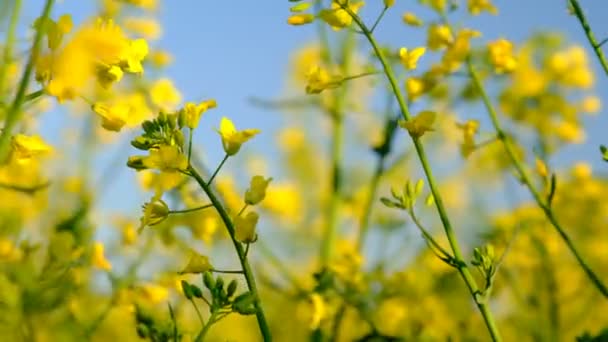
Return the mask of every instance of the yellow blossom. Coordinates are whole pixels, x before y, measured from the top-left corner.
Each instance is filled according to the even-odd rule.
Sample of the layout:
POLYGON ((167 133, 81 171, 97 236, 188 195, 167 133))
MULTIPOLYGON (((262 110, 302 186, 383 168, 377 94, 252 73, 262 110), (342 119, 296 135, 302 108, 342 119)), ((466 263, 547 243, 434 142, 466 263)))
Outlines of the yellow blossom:
POLYGON ((142 73, 143 71, 142 60, 147 56, 149 48, 147 42, 143 39, 137 39, 129 42, 127 47, 121 58, 120 64, 124 71, 132 73, 142 73))
POLYGON ((297 13, 299 14, 290 15, 292 16, 288 17, 287 22, 290 25, 292 25, 296 26, 308 24, 314 21, 314 16, 313 14, 305 13, 297 13))
POLYGON ((104 246, 103 244, 99 242, 95 242, 93 246, 92 259, 92 264, 96 267, 100 269, 108 271, 112 269, 112 265, 110 263, 105 257, 104 252, 104 246))
POLYGON ((257 239, 256 226, 259 220, 259 216, 256 212, 249 212, 244 216, 240 215, 234 218, 235 239, 240 242, 245 243, 254 243, 257 239))
POLYGON ((103 88, 106 89, 110 88, 113 84, 120 81, 123 77, 124 73, 122 69, 116 65, 104 66, 100 65, 97 70, 97 77, 98 81, 103 88))
POLYGON ((252 138, 261 131, 257 129, 248 129, 237 131, 233 123, 228 118, 224 117, 221 119, 220 126, 218 133, 220 134, 224 150, 229 156, 236 154, 240 149, 242 144, 252 138))
POLYGON ((470 50, 470 39, 475 37, 479 37, 481 33, 477 31, 465 28, 458 31, 456 37, 450 45, 444 54, 442 58, 442 65, 444 69, 444 72, 449 72, 457 70, 465 59, 469 54, 470 50))
POLYGON ((140 226, 137 232, 141 232, 146 226, 151 226, 156 225, 164 221, 169 215, 169 209, 167 205, 160 197, 161 193, 157 193, 151 200, 143 205, 143 215, 140 219, 140 226))
POLYGON ((556 132, 558 136, 562 139, 567 142, 576 143, 576 144, 581 143, 585 140, 585 134, 583 130, 579 126, 575 124, 570 122, 564 121, 556 126, 556 132))
POLYGON ((305 90, 307 94, 317 94, 322 92, 323 90, 335 88, 340 86, 342 79, 338 77, 334 77, 330 76, 327 70, 317 65, 313 65, 309 70, 307 77, 307 84, 305 90))
POLYGON ((536 158, 535 161, 536 172, 543 178, 547 178, 548 176, 548 169, 545 163, 542 159, 536 158))
POLYGON ((517 66, 517 61, 513 54, 513 44, 509 41, 504 39, 500 39, 493 42, 488 43, 488 50, 491 62, 495 68, 496 73, 512 72, 517 66))
POLYGON ((421 78, 417 77, 408 77, 405 82, 405 86, 409 101, 413 101, 415 100, 424 93, 427 89, 425 81, 421 78))
POLYGON ((158 1, 156 0, 119 0, 121 1, 141 8, 144 9, 152 11, 156 10, 158 5, 158 1))
POLYGON ((586 89, 592 86, 594 81, 594 75, 589 67, 587 57, 584 49, 579 46, 575 46, 563 51, 557 52, 549 57, 547 63, 550 72, 557 81, 567 86, 576 87, 586 89))
POLYGON ((410 26, 417 27, 423 26, 424 22, 413 13, 411 12, 407 12, 403 14, 402 18, 403 22, 410 26))
POLYGON ((102 121, 102 127, 107 130, 117 132, 119 132, 126 123, 129 116, 131 112, 131 107, 126 104, 121 103, 114 105, 110 105, 102 103, 96 103, 92 105, 92 110, 101 117, 102 121))
POLYGON ((34 157, 44 155, 51 153, 53 149, 50 145, 46 144, 42 138, 38 136, 29 136, 21 134, 16 134, 12 139, 12 157, 17 161, 22 163, 28 161, 34 157))
POLYGON ((158 80, 151 86, 150 91, 150 96, 152 103, 163 110, 168 111, 172 110, 181 100, 181 95, 179 91, 175 88, 171 80, 164 78, 158 80))
POLYGON ((249 205, 255 205, 261 202, 265 198, 266 194, 266 190, 272 178, 266 179, 262 176, 257 175, 257 176, 252 177, 249 189, 245 193, 245 203, 249 205))
POLYGON ((474 137, 478 130, 479 126, 479 120, 469 120, 462 124, 456 124, 463 132, 463 142, 461 145, 461 154, 466 158, 475 150, 476 146, 475 142, 474 137))
POLYGON ((491 14, 496 15, 498 12, 497 8, 491 3, 491 0, 468 0, 467 4, 468 6, 468 11, 473 15, 477 15, 481 13, 482 11, 486 11, 491 14))
POLYGON ((593 114, 597 113, 601 110, 602 104, 600 99, 596 96, 587 96, 585 97, 584 97, 580 104, 580 110, 585 113, 593 114))
POLYGON ((159 68, 164 67, 168 65, 172 62, 173 58, 169 52, 161 50, 155 50, 150 53, 149 59, 150 61, 155 67, 159 68))
POLYGON ((427 46, 432 50, 439 50, 448 46, 452 43, 453 39, 452 33, 449 27, 445 25, 432 24, 428 29, 427 46))
POLYGON ((425 47, 419 47, 415 48, 410 51, 409 52, 407 48, 403 47, 399 50, 399 55, 402 63, 406 70, 412 70, 417 67, 417 63, 420 57, 425 53, 426 49, 425 47))
POLYGON ((48 45, 49 49, 54 50, 58 48, 62 41, 64 35, 70 32, 72 28, 73 24, 71 16, 67 14, 60 16, 57 22, 52 21, 52 20, 48 22, 47 31, 47 37, 48 45))
POLYGON ((317 329, 320 325, 321 321, 327 316, 327 310, 325 302, 322 297, 322 296, 317 293, 312 293, 309 298, 312 305, 312 314, 309 326, 311 330, 317 329))
POLYGON ((143 159, 143 165, 148 168, 159 170, 163 172, 177 172, 181 170, 185 170, 188 166, 187 158, 180 152, 177 146, 173 145, 164 145, 157 148, 153 148, 149 150, 149 156, 143 159))
POLYGON ((144 38, 148 39, 153 40, 160 38, 162 31, 161 27, 158 22, 154 19, 149 18, 133 17, 129 17, 124 19, 123 23, 125 28, 139 35, 144 38))
POLYGON ((197 128, 200 118, 200 116, 204 113, 209 109, 215 108, 217 105, 215 100, 211 99, 211 100, 202 101, 197 105, 191 102, 187 102, 182 110, 183 115, 186 126, 192 129, 197 128))
POLYGON ((407 121, 402 120, 398 121, 400 126, 408 131, 412 137, 417 138, 421 137, 423 135, 428 131, 432 131, 433 130, 432 126, 436 118, 436 113, 432 111, 422 111, 417 115, 407 121))
MULTIPOLYGON (((348 12, 340 7, 339 3, 333 2, 332 3, 331 9, 322 9, 319 13, 319 17, 328 24, 335 30, 339 30, 346 27, 350 26, 352 22, 352 18, 348 12)), ((356 14, 360 8, 365 4, 362 0, 358 2, 349 2, 348 6, 351 11, 356 14)))
POLYGON ((199 273, 203 273, 208 271, 212 269, 212 266, 210 262, 208 257, 200 254, 194 251, 191 251, 191 255, 187 265, 185 267, 179 274, 193 273, 195 274, 199 273))
POLYGON ((169 291, 167 287, 150 283, 139 286, 139 292, 145 300, 149 301, 153 304, 165 303, 169 295, 169 291))

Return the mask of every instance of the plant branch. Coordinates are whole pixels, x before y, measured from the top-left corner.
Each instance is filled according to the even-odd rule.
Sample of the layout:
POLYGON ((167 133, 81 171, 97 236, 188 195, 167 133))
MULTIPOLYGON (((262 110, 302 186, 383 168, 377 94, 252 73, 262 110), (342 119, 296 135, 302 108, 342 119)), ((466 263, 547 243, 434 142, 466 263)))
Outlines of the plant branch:
POLYGON ((542 210, 549 221, 554 227, 591 281, 604 297, 608 298, 608 289, 606 286, 585 261, 566 232, 557 219, 552 209, 539 192, 534 185, 523 164, 519 159, 514 149, 509 142, 500 122, 497 113, 470 60, 471 59, 467 59, 467 67, 472 80, 481 96, 484 104, 497 134, 497 138, 501 141, 506 152, 517 172, 521 180, 532 195, 537 204, 542 210))
MULTIPOLYGON (((417 154, 421 163, 431 191, 435 199, 435 204, 449 242, 454 255, 457 269, 475 301, 478 308, 484 319, 485 323, 493 341, 501 341, 500 334, 494 320, 493 316, 485 302, 481 302, 476 299, 480 292, 477 284, 463 258, 459 245, 445 209, 441 195, 438 189, 423 146, 419 139, 410 135, 414 144, 417 154)), ((385 57, 372 34, 360 17, 347 6, 341 5, 342 8, 349 13, 355 23, 360 27, 382 65, 387 78, 396 97, 404 119, 409 121, 411 117, 408 107, 400 90, 395 76, 391 66, 385 57)))
POLYGON ((272 339, 270 331, 260 300, 253 272, 250 266, 241 243, 236 240, 235 235, 235 229, 232 221, 228 213, 220 201, 213 192, 210 187, 210 182, 206 183, 195 169, 190 165, 188 169, 189 174, 193 177, 209 198, 215 208, 220 216, 227 230, 236 250, 249 290, 255 298, 256 317, 260 331, 264 341, 271 341, 272 339))
POLYGON ((571 5, 575 15, 579 21, 591 46, 593 49, 606 75, 608 75, 608 62, 602 50, 601 49, 601 45, 607 40, 605 40, 600 43, 598 43, 578 1, 579 0, 569 0, 570 5, 571 5))

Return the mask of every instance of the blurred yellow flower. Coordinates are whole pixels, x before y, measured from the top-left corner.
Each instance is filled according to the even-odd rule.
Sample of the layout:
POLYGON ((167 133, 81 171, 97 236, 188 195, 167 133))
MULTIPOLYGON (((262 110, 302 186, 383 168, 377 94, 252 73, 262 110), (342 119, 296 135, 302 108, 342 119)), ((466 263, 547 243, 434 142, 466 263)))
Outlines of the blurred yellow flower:
POLYGON ((174 86, 171 80, 164 78, 162 78, 153 83, 150 89, 150 98, 152 103, 164 111, 170 111, 176 107, 181 100, 181 94, 174 86))
POLYGON ((28 136, 23 134, 18 134, 12 137, 12 158, 18 162, 23 163, 28 161, 34 157, 45 155, 47 155, 53 151, 53 149, 50 145, 46 144, 42 138, 36 135, 32 136, 28 136))
MULTIPOLYGON (((346 10, 342 9, 338 3, 332 2, 331 9, 323 9, 319 12, 318 16, 335 30, 339 30, 346 27, 351 25, 352 21, 352 17, 350 15, 346 10)), ((348 2, 347 6, 355 15, 364 4, 363 0, 356 2, 348 2)))
POLYGON ((237 153, 240 149, 242 144, 252 138, 261 131, 257 129, 248 129, 237 131, 233 123, 228 118, 224 117, 221 119, 220 126, 218 133, 220 134, 224 150, 227 155, 231 156, 237 153))
POLYGON ((421 137, 428 131, 434 130, 432 127, 435 121, 436 117, 436 112, 426 110, 419 113, 408 121, 400 120, 399 125, 403 128, 407 130, 412 137, 417 138, 421 137))
POLYGON ((123 22, 126 29, 131 31, 146 39, 154 40, 159 39, 162 33, 162 29, 160 25, 156 19, 149 18, 135 17, 129 17, 125 18, 123 22))
POLYGON ((202 101, 198 105, 192 102, 188 102, 183 106, 182 112, 186 126, 192 129, 197 128, 201 115, 209 109, 215 108, 217 105, 215 100, 211 99, 211 100, 202 101))
POLYGON ((102 103, 96 103, 92 105, 92 109, 95 113, 101 117, 102 121, 101 123, 103 128, 110 131, 119 132, 125 124, 131 112, 131 107, 126 104, 121 103, 114 105, 110 105, 102 103))
POLYGON ((255 212, 251 211, 244 216, 239 215, 234 218, 235 238, 238 241, 244 243, 254 243, 257 239, 256 226, 259 219, 259 215, 255 212))
POLYGON ((498 10, 497 9, 491 2, 491 0, 468 0, 467 3, 468 7, 468 11, 473 15, 477 15, 481 13, 482 11, 486 11, 494 15, 498 14, 498 10))
POLYGON ((444 25, 433 24, 429 26, 427 34, 427 45, 430 50, 439 50, 445 48, 451 44, 454 39, 451 31, 449 27, 444 25))
POLYGON ((251 180, 249 189, 245 193, 245 203, 249 205, 255 205, 261 202, 265 198, 266 194, 266 190, 272 178, 265 179, 263 176, 255 175, 251 180))
POLYGON ((92 258, 92 262, 93 266, 103 270, 109 271, 113 268, 109 261, 105 258, 104 251, 104 245, 100 242, 95 242, 93 246, 92 258))
POLYGON ((294 14, 289 17, 288 16, 287 22, 289 25, 293 25, 296 26, 308 24, 314 21, 314 17, 315 18, 313 14, 305 13, 297 13, 299 14, 294 14))
POLYGON ((207 272, 213 268, 210 262, 208 257, 200 254, 194 251, 191 251, 190 259, 189 259, 188 263, 180 273, 182 274, 193 273, 195 274, 207 272))
POLYGON ((411 12, 407 12, 405 13, 404 13, 402 18, 403 22, 410 26, 417 27, 423 26, 424 22, 413 13, 411 12))
POLYGON ((419 47, 415 48, 410 51, 409 52, 407 48, 403 47, 399 50, 399 55, 402 63, 406 70, 412 70, 416 69, 419 58, 425 53, 426 49, 425 47, 419 47))
POLYGON ((494 66, 497 73, 512 72, 517 66, 517 61, 513 54, 513 44, 509 41, 505 39, 499 39, 499 40, 488 43, 488 50, 491 62, 494 66))

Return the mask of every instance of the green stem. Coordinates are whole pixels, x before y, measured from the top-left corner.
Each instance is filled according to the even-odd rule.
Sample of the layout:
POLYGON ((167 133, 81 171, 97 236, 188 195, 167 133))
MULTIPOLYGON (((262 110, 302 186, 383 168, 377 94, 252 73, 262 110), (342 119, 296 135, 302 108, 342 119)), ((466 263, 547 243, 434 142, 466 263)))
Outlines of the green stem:
POLYGON ((0 94, 2 94, 4 90, 4 85, 6 78, 6 70, 12 59, 12 49, 15 42, 15 33, 20 13, 22 2, 21 0, 14 0, 13 6, 8 29, 6 35, 6 39, 4 47, 4 52, 2 64, 0 66, 0 94))
MULTIPOLYGON (((5 163, 9 152, 11 134, 14 127, 19 120, 22 113, 21 108, 34 67, 34 65, 39 54, 40 46, 44 33, 39 28, 36 32, 31 52, 19 85, 15 98, 7 112, 3 129, 0 135, 0 163, 5 163)), ((54 0, 47 0, 39 21, 42 25, 48 20, 54 0)))
POLYGON ((190 165, 188 170, 190 174, 197 182, 209 198, 213 205, 216 209, 227 229, 236 251, 238 255, 239 259, 249 290, 254 296, 256 298, 255 303, 257 322, 264 341, 271 341, 272 339, 270 331, 260 300, 254 276, 244 251, 242 244, 235 239, 235 229, 232 221, 223 205, 210 188, 209 184, 205 182, 197 171, 190 165))
POLYGON ((549 221, 554 227, 591 281, 604 297, 608 298, 608 289, 606 286, 585 261, 569 236, 558 221, 552 209, 544 199, 539 191, 537 190, 514 149, 509 142, 500 122, 497 113, 476 72, 471 62, 468 58, 467 63, 469 74, 481 96, 484 104, 497 134, 497 138, 501 141, 508 156, 524 184, 532 195, 537 204, 542 210, 549 221))
POLYGON ((212 269, 209 271, 217 273, 230 274, 241 274, 245 273, 241 270, 224 270, 212 269))
POLYGON ((601 48, 602 43, 598 43, 590 26, 588 22, 578 1, 579 0, 569 0, 570 3, 574 11, 574 13, 580 22, 589 42, 606 74, 608 75, 608 62, 601 48))
POLYGON ((207 204, 205 205, 204 205, 192 208, 180 210, 171 210, 170 209, 169 214, 177 214, 188 213, 204 209, 208 208, 213 207, 213 204, 207 204))
POLYGON ((193 298, 190 298, 189 300, 194 308, 196 312, 198 318, 202 325, 205 326, 205 322, 198 307, 194 301, 193 298))
POLYGON ((372 26, 370 30, 370 33, 373 33, 377 26, 378 25, 385 14, 387 12, 388 8, 389 7, 385 6, 384 7, 382 11, 379 15, 376 20, 372 26))
MULTIPOLYGON (((342 162, 344 143, 344 112, 345 100, 348 89, 345 83, 341 88, 333 104, 329 109, 330 118, 332 121, 331 164, 330 202, 327 208, 326 216, 327 220, 321 244, 320 256, 322 266, 326 267, 329 263, 333 253, 333 249, 337 235, 342 187, 342 162)), ((352 50, 354 46, 354 37, 352 33, 347 33, 342 50, 342 59, 341 70, 342 74, 348 74, 350 66, 352 50)), ((329 50, 328 46, 324 49, 329 50)))
POLYGON ((207 183, 207 186, 209 186, 213 183, 212 182, 222 167, 229 157, 229 156, 230 155, 226 154, 210 178, 207 183))
POLYGON ((208 322, 204 325, 202 329, 196 337, 194 341, 197 342, 202 342, 205 336, 215 321, 215 320, 217 316, 217 312, 213 312, 209 318, 208 322))
POLYGON ((188 150, 188 154, 187 158, 188 164, 190 164, 192 151, 193 133, 193 129, 191 128, 189 128, 189 137, 188 150))
MULTIPOLYGON (((501 341, 500 334, 494 320, 493 316, 485 302, 482 302, 476 299, 481 293, 475 280, 465 262, 462 254, 460 248, 443 203, 443 200, 435 182, 424 148, 419 138, 411 137, 431 190, 435 200, 435 204, 442 223, 456 262, 456 267, 468 288, 471 295, 474 299, 479 310, 482 315, 488 330, 493 341, 501 341)), ((390 64, 387 60, 370 31, 360 17, 346 6, 341 6, 353 19, 360 28, 372 47, 382 66, 400 107, 403 117, 406 121, 410 119, 411 115, 398 85, 397 80, 390 64)))

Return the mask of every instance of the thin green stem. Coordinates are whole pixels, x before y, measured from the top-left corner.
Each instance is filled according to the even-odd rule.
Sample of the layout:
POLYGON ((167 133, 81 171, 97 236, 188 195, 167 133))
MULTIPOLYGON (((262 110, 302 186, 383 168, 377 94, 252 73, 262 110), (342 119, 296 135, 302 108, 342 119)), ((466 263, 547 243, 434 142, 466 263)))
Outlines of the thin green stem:
POLYGON ((205 326, 205 322, 198 307, 193 299, 194 298, 190 298, 189 300, 194 308, 196 312, 198 318, 201 323, 201 325, 205 326))
POLYGON ((229 157, 229 156, 230 155, 226 154, 210 178, 207 183, 207 186, 209 186, 213 183, 212 182, 218 173, 229 157))
POLYGON ((378 25, 385 14, 387 12, 388 8, 387 6, 384 6, 383 10, 381 12, 372 26, 370 30, 370 33, 373 33, 377 26, 378 25))
MULTIPOLYGON (((11 134, 14 127, 18 122, 21 116, 21 106, 24 100, 31 76, 33 72, 35 62, 38 57, 41 43, 43 35, 44 35, 43 30, 39 29, 36 32, 28 61, 18 87, 17 93, 6 115, 4 126, 0 135, 0 163, 5 163, 9 152, 11 134)), ((44 24, 48 20, 54 0, 47 0, 45 5, 39 23, 44 24)))
POLYGON ((359 74, 345 77, 341 79, 341 82, 354 80, 360 78, 366 77, 367 76, 376 75, 381 73, 383 72, 375 71, 369 71, 371 72, 366 72, 359 74))
POLYGON ((601 48, 602 43, 598 43, 578 1, 579 0, 569 0, 575 15, 578 19, 586 35, 588 40, 596 55, 607 76, 608 74, 608 62, 601 48))
POLYGON ((435 248, 441 253, 443 257, 449 260, 453 258, 432 236, 424 227, 415 214, 413 208, 410 208, 408 211, 412 220, 418 228, 425 239, 435 248))
POLYGON ((193 135, 193 129, 191 128, 189 128, 189 138, 188 149, 188 153, 187 158, 188 164, 190 164, 192 151, 193 135))
POLYGON ((6 71, 12 59, 13 47, 15 43, 15 33, 21 9, 22 4, 22 0, 14 0, 13 6, 8 29, 6 33, 6 38, 4 46, 4 51, 2 64, 0 66, 0 95, 4 90, 4 85, 6 78, 6 71))
POLYGON ((202 329, 196 337, 194 341, 197 342, 202 342, 205 336, 208 332, 211 326, 215 323, 217 315, 217 312, 213 312, 209 318, 208 322, 204 325, 202 329))
POLYGON ((537 204, 542 210, 549 221, 557 231, 588 277, 591 281, 604 297, 608 298, 608 288, 585 261, 571 239, 557 219, 551 207, 538 190, 533 183, 523 164, 520 160, 511 144, 510 144, 499 120, 496 110, 484 88, 482 83, 469 58, 467 63, 469 74, 482 99, 497 134, 498 139, 501 141, 508 156, 516 170, 521 180, 532 195, 537 204))
MULTIPOLYGON (((331 163, 331 168, 330 199, 326 214, 326 224, 321 243, 320 257, 322 267, 327 266, 333 254, 333 249, 337 235, 339 216, 339 208, 341 203, 342 183, 342 162, 344 143, 344 112, 345 100, 348 88, 344 83, 337 95, 334 102, 329 109, 330 118, 332 122, 331 163)), ((347 33, 342 48, 342 56, 341 73, 348 74, 350 67, 352 51, 355 41, 352 33, 347 33)), ((325 49, 329 49, 328 45, 325 49)))
POLYGON ((201 210, 208 208, 213 207, 213 204, 206 204, 204 205, 187 209, 179 210, 171 210, 170 209, 169 214, 179 214, 188 213, 196 211, 201 210))
POLYGON ((241 274, 245 273, 241 270, 224 270, 212 269, 209 271, 217 273, 230 274, 241 274))
POLYGON ((209 198, 215 208, 220 216, 228 232, 236 250, 249 290, 254 296, 256 298, 255 303, 257 322, 264 341, 272 341, 270 330, 262 306, 253 273, 243 249, 242 244, 235 239, 235 229, 232 221, 228 213, 220 201, 212 191, 208 183, 205 182, 193 166, 189 166, 188 170, 189 174, 193 177, 209 198))
MULTIPOLYGON (((478 308, 483 317, 488 330, 493 341, 501 341, 501 337, 493 317, 486 303, 478 300, 478 297, 481 293, 475 280, 465 262, 453 229, 450 222, 440 193, 437 186, 424 149, 422 144, 418 138, 411 137, 430 188, 435 200, 435 204, 447 237, 455 258, 456 267, 468 288, 471 295, 475 301, 478 308)), ((411 117, 408 107, 398 85, 397 80, 390 64, 385 57, 372 34, 360 17, 346 6, 341 6, 352 17, 354 22, 360 27, 382 65, 387 78, 396 97, 404 119, 408 121, 411 117)))

